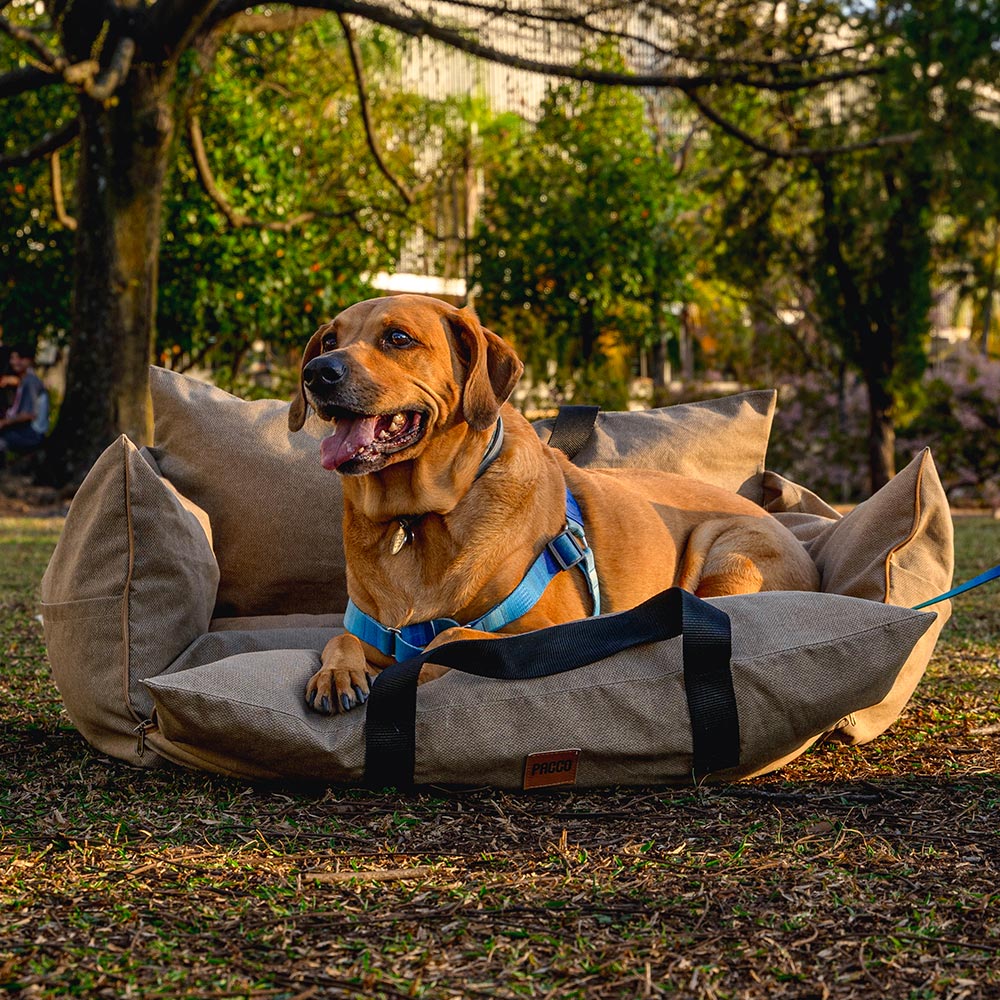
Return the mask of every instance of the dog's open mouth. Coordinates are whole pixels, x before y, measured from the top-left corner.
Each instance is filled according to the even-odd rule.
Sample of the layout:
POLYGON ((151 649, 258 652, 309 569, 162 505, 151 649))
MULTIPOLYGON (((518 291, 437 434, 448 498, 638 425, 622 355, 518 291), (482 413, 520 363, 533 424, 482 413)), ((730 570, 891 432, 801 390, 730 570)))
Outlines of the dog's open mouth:
POLYGON ((369 415, 340 411, 335 416, 335 431, 321 441, 321 460, 324 468, 350 474, 364 474, 381 468, 387 458, 415 443, 423 434, 423 415, 417 411, 403 411, 389 414, 369 415))

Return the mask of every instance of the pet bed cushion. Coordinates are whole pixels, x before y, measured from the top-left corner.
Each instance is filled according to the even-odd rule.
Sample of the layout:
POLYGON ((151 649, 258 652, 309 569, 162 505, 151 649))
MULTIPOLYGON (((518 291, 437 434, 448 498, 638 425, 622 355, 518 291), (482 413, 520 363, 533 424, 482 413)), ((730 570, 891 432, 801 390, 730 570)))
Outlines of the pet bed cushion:
POLYGON ((59 542, 41 583, 42 609, 46 643, 55 679, 70 718, 91 744, 110 754, 135 761, 135 728, 152 714, 152 700, 142 681, 163 672, 192 641, 209 629, 219 571, 206 530, 206 516, 160 477, 145 457, 123 436, 106 450, 90 472, 73 501, 59 542))
MULTIPOLYGON (((924 615, 907 609, 948 589, 952 573, 952 529, 949 509, 929 452, 921 453, 885 488, 843 517, 808 491, 770 473, 763 478, 770 508, 802 537, 820 569, 826 594, 763 594, 717 599, 733 618, 733 673, 740 718, 741 764, 728 777, 748 776, 781 767, 825 734, 850 743, 872 740, 898 717, 922 675, 950 609, 947 603, 924 615)), ((453 672, 417 690, 417 782, 468 782, 469 761, 475 761, 475 780, 504 787, 519 785, 525 754, 574 747, 584 748, 577 784, 653 783, 684 779, 691 771, 691 734, 684 694, 680 643, 674 640, 624 652, 568 674, 524 682, 492 681, 453 672)), ((364 767, 364 709, 329 719, 308 710, 301 693, 318 666, 321 643, 269 658, 262 650, 243 657, 236 639, 211 664, 202 659, 148 682, 157 706, 159 732, 150 737, 163 754, 196 766, 268 778, 283 774, 337 781, 359 781, 364 767)))
MULTIPOLYGON (((743 495, 759 504, 763 502, 762 478, 776 398, 775 391, 757 390, 711 400, 631 412, 599 412, 589 438, 573 459, 574 464, 583 467, 623 468, 628 467, 655 468, 700 480, 743 495)), ((541 441, 549 442, 555 420, 550 418, 534 424, 541 441)))
POLYGON ((245 401, 198 380, 159 368, 151 369, 151 388, 155 420, 153 453, 163 473, 181 492, 206 511, 211 522, 220 574, 215 616, 251 616, 290 613, 341 613, 347 601, 344 559, 341 537, 342 497, 339 478, 323 469, 318 458, 319 441, 327 431, 313 415, 300 433, 290 433, 287 426, 288 404, 277 400, 245 401))
MULTIPOLYGON (((583 749, 577 785, 654 784, 691 779, 693 742, 685 692, 681 640, 670 640, 634 648, 566 673, 528 681, 496 681, 453 671, 417 690, 416 783, 480 783, 503 788, 520 788, 526 755, 570 747, 583 749)), ((836 595, 771 593, 711 600, 732 622, 732 672, 739 715, 740 765, 725 777, 755 773, 833 727, 841 717, 880 701, 934 615, 836 595)), ((317 649, 242 652, 146 681, 156 702, 159 729, 154 746, 166 739, 179 759, 213 769, 272 778, 283 776, 355 783, 362 779, 365 760, 365 709, 329 718, 309 711, 301 694, 320 661, 317 649)))
MULTIPOLYGON (((910 608, 947 591, 952 584, 954 537, 950 509, 929 450, 925 449, 882 489, 842 517, 808 491, 768 472, 764 484, 769 510, 798 536, 820 569, 822 590, 910 608)), ((935 605, 937 620, 920 641, 902 669, 894 687, 883 700, 846 720, 837 730, 836 738, 853 743, 867 742, 885 730, 900 715, 924 672, 940 632, 951 613, 950 601, 935 605)))

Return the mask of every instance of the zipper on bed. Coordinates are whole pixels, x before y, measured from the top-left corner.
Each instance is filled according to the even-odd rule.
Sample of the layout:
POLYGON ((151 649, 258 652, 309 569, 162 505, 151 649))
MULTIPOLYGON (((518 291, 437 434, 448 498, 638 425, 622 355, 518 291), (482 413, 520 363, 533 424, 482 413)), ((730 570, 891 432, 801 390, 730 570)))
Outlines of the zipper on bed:
POLYGON ((137 737, 136 752, 137 757, 142 758, 145 752, 145 739, 147 731, 155 727, 152 720, 142 719, 132 732, 137 737))

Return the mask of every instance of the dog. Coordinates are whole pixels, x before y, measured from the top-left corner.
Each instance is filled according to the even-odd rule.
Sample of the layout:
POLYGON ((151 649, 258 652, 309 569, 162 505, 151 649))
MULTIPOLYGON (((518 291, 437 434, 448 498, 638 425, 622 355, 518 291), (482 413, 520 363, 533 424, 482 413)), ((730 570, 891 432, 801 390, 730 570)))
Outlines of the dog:
MULTIPOLYGON (((539 439, 529 422, 507 402, 524 368, 510 344, 480 324, 474 312, 421 295, 402 295, 358 302, 315 331, 303 354, 298 391, 289 409, 289 430, 301 429, 310 406, 333 430, 319 445, 322 464, 343 476, 343 530, 350 601, 346 632, 331 639, 322 652, 321 669, 307 682, 306 702, 322 714, 348 711, 367 699, 371 678, 402 654, 392 644, 419 623, 434 622, 427 649, 454 639, 524 632, 605 612, 630 608, 674 585, 704 597, 769 590, 818 590, 818 570, 794 536, 753 502, 734 493, 670 473, 641 469, 581 469, 539 439), (535 603, 515 619, 484 628, 481 617, 502 605, 544 561, 552 574, 536 586, 535 603)), ((445 671, 428 663, 421 672, 421 683, 445 671)))

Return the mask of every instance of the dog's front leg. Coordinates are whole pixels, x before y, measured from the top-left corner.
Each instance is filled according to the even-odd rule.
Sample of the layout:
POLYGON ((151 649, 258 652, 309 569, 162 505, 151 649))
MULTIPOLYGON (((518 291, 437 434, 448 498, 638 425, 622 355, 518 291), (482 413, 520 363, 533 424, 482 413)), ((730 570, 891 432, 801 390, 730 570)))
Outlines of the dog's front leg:
POLYGON ((348 633, 344 633, 331 638, 322 651, 322 666, 308 681, 305 694, 307 703, 315 710, 324 714, 348 711, 367 700, 370 689, 369 685, 371 677, 378 673, 380 668, 371 664, 366 658, 364 647, 358 638, 348 633))

